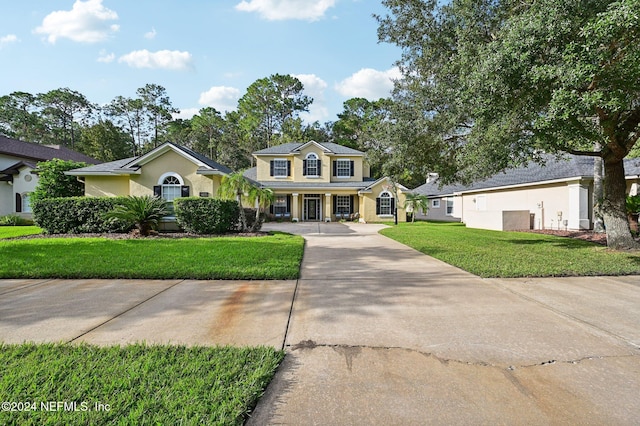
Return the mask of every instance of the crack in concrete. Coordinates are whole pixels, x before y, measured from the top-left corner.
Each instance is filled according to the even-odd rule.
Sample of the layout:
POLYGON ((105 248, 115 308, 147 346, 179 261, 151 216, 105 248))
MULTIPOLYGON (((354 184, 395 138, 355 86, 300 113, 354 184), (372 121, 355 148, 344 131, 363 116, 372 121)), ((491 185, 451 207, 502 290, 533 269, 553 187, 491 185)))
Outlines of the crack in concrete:
POLYGON ((298 350, 312 350, 316 348, 329 348, 340 354, 344 355, 347 363, 347 368, 351 371, 353 364, 353 358, 360 354, 362 349, 379 350, 398 350, 416 353, 426 357, 435 359, 444 365, 451 363, 472 366, 496 368, 501 370, 512 371, 519 369, 532 368, 557 364, 578 364, 584 361, 591 360, 617 359, 626 358, 640 357, 640 354, 612 355, 591 355, 576 359, 564 360, 558 360, 552 359, 538 363, 521 365, 511 365, 505 366, 482 361, 466 361, 455 359, 445 358, 431 353, 409 348, 393 346, 346 345, 344 344, 322 344, 309 339, 301 341, 294 345, 286 345, 284 349, 289 348, 292 352, 298 350))
POLYGON ((85 331, 71 339, 65 343, 71 343, 92 332, 110 322, 120 317, 154 298, 180 284, 187 281, 183 279, 156 293, 134 305, 121 312, 117 314, 105 321, 85 331))

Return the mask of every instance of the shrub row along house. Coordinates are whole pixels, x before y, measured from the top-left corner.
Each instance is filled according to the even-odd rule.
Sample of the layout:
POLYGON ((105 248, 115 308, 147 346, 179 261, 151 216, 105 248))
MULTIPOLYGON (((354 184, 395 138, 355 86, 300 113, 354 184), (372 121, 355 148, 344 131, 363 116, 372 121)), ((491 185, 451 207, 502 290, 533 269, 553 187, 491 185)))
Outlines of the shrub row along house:
MULTIPOLYGON (((245 176, 259 186, 271 188, 276 196, 270 210, 275 218, 294 221, 330 221, 344 219, 367 221, 380 221, 393 219, 394 208, 398 207, 398 219, 403 222, 407 218, 403 209, 405 188, 400 185, 393 185, 388 178, 373 180, 369 178, 369 167, 362 152, 331 143, 321 144, 313 141, 306 143, 290 143, 276 146, 254 153, 256 167, 247 171, 245 176)), ((86 196, 98 196, 156 195, 170 201, 180 197, 215 197, 221 184, 222 177, 231 173, 231 169, 189 149, 172 143, 166 143, 141 156, 95 165, 65 172, 84 180, 86 196)))
MULTIPOLYGON (((495 175, 485 180, 468 185, 450 185, 440 186, 437 176, 430 176, 425 184, 415 189, 414 192, 429 197, 429 208, 426 218, 434 220, 451 221, 461 221, 469 227, 498 230, 542 229, 579 230, 593 229, 594 215, 594 157, 566 155, 562 158, 547 156, 545 165, 531 163, 524 167, 509 170, 495 175)), ((625 166, 628 194, 635 195, 639 192, 640 178, 640 159, 626 159, 625 166)))
POLYGON ((69 160, 91 164, 96 164, 100 162, 85 155, 57 145, 49 146, 26 142, 0 135, 0 216, 16 214, 27 218, 31 217, 30 195, 35 189, 38 182, 38 176, 35 172, 38 162, 46 161, 54 159, 69 160))

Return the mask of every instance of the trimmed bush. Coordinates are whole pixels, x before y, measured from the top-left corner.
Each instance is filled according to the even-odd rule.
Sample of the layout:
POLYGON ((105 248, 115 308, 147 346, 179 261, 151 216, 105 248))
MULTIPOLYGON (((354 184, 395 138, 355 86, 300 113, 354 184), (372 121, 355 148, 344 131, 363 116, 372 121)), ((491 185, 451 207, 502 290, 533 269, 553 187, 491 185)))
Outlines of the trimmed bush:
POLYGON ((32 204, 34 223, 42 229, 45 234, 103 233, 114 232, 125 232, 131 227, 114 219, 107 219, 104 215, 123 202, 127 197, 60 197, 35 200, 32 204))
POLYGON ((196 197, 174 199, 175 213, 178 225, 187 232, 199 234, 221 234, 235 230, 239 221, 239 207, 235 201, 212 198, 196 197))
POLYGON ((33 225, 33 221, 28 219, 23 218, 20 216, 11 214, 13 215, 8 215, 0 217, 0 226, 26 226, 33 225))

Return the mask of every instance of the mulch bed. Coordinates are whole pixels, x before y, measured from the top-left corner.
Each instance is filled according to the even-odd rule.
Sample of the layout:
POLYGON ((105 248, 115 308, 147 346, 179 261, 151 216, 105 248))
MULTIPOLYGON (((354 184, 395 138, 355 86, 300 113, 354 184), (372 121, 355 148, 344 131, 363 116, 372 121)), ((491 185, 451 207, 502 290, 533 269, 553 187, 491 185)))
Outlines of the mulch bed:
POLYGON ((560 237, 579 239, 607 246, 606 233, 596 233, 592 231, 577 231, 557 230, 545 229, 543 230, 524 230, 521 232, 528 232, 542 234, 552 235, 560 237))
POLYGON ((267 232, 241 233, 237 232, 221 234, 196 234, 180 232, 169 232, 155 233, 147 237, 142 236, 139 232, 135 231, 127 233, 90 233, 68 234, 39 234, 16 237, 10 239, 27 239, 50 238, 106 238, 116 240, 143 239, 169 239, 192 238, 206 238, 229 237, 256 237, 269 235, 267 232))

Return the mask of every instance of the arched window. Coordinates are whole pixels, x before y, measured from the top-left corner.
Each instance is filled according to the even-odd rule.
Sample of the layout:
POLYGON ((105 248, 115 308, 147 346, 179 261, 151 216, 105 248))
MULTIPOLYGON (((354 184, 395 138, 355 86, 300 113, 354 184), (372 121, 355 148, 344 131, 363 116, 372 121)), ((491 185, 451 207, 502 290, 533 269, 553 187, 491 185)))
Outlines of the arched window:
POLYGON ((383 191, 376 200, 376 214, 380 216, 391 216, 394 214, 395 204, 395 200, 392 195, 389 191, 383 191))
POLYGON ((303 176, 316 177, 321 175, 321 162, 317 154, 313 153, 308 153, 303 162, 303 176))
POLYGON ((181 188, 184 182, 179 174, 171 172, 169 172, 162 175, 158 181, 158 185, 160 186, 160 197, 165 200, 170 202, 177 198, 181 197, 181 188))

